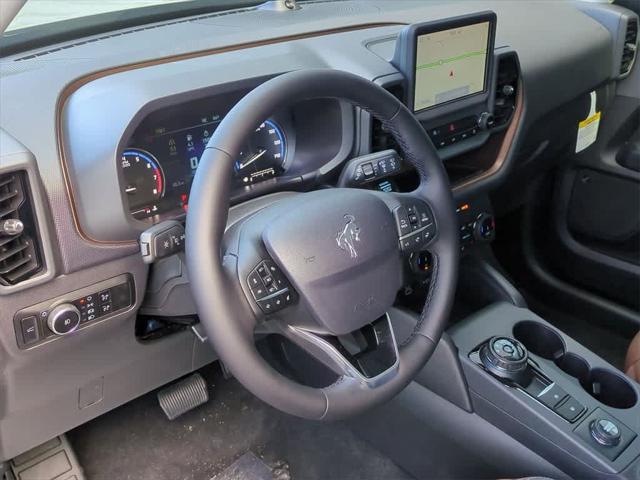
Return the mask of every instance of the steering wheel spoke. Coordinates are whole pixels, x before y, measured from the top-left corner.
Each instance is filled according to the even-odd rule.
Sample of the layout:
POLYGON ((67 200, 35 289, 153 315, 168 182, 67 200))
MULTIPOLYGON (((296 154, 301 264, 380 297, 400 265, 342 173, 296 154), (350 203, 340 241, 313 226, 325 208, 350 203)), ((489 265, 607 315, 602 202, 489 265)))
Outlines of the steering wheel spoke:
POLYGON ((345 335, 337 336, 327 334, 323 335, 292 325, 283 325, 281 333, 327 367, 340 376, 349 378, 369 388, 376 388, 391 380, 398 371, 399 361, 399 353, 398 348, 389 317, 385 315, 355 331, 345 335))

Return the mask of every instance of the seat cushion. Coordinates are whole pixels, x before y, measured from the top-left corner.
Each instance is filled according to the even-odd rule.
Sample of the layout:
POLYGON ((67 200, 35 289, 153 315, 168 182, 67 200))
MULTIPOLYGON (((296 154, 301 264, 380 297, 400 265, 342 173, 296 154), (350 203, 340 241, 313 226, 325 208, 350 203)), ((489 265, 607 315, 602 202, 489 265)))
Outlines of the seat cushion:
POLYGON ((640 332, 633 338, 633 339, 630 345, 626 356, 625 367, 625 371, 627 375, 635 381, 640 383, 640 332))

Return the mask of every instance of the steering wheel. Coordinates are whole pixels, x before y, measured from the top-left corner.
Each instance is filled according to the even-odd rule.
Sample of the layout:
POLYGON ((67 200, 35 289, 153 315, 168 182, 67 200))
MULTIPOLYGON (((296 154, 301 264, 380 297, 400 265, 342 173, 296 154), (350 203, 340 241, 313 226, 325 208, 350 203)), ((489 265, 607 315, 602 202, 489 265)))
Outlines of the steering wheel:
POLYGON ((447 175, 430 140, 411 112, 387 91, 364 78, 341 71, 322 69, 290 72, 267 81, 246 95, 223 119, 205 149, 191 189, 186 228, 186 263, 199 317, 218 356, 241 383, 256 396, 280 410, 308 419, 331 420, 350 416, 385 401, 401 391, 428 361, 440 338, 451 308, 457 277, 458 251, 457 219, 447 175), (368 190, 335 188, 295 194, 278 199, 227 226, 234 163, 248 135, 275 111, 301 101, 320 98, 342 99, 376 116, 398 141, 405 160, 415 167, 421 180, 418 189, 408 194, 375 192, 368 190), (431 285, 421 315, 410 337, 398 345, 387 313, 402 285, 403 264, 409 251, 430 250, 434 263, 431 285), (258 352, 255 341, 257 332, 282 334, 337 374, 333 384, 316 389, 299 383, 275 370, 258 352))

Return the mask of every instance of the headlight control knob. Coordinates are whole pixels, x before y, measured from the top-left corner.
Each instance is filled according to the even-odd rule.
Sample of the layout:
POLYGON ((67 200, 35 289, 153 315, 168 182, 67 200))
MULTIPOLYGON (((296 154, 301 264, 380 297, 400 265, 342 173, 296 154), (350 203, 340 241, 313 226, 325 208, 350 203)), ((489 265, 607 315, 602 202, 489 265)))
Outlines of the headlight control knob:
POLYGON ((57 335, 66 335, 76 330, 80 323, 80 312, 74 305, 66 303, 57 306, 48 314, 47 325, 51 331, 57 335))

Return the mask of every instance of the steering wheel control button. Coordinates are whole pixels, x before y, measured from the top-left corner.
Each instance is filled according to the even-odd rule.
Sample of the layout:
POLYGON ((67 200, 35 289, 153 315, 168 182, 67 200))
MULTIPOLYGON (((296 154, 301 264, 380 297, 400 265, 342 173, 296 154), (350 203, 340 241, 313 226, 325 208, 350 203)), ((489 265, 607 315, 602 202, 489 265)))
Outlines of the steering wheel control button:
POLYGON ((433 221, 433 216, 429 207, 422 202, 410 203, 398 207, 393 211, 397 226, 401 250, 408 253, 417 252, 424 250, 434 237, 436 232, 435 224, 433 221))
POLYGON ((394 212, 395 217, 397 226, 400 236, 403 236, 410 233, 412 230, 408 213, 406 208, 401 206, 396 208, 394 212))
POLYGON ((81 316, 77 308, 71 304, 62 304, 54 308, 49 315, 47 321, 47 325, 51 331, 57 335, 65 335, 70 333, 77 329, 80 323, 81 316))
POLYGON ((266 288, 260 276, 257 271, 253 271, 248 277, 248 282, 249 288, 253 295, 256 300, 260 299, 266 296, 267 294, 266 288))
POLYGON ((613 447, 619 444, 621 440, 621 432, 619 427, 613 422, 607 419, 601 419, 597 419, 591 422, 590 427, 590 431, 593 438, 601 445, 605 447, 613 447))
POLYGON ((543 390, 536 396, 537 400, 549 408, 553 409, 557 405, 563 400, 567 397, 567 393, 560 387, 556 383, 552 383, 543 390))
POLYGON ((247 277, 247 282, 250 290, 260 309, 266 314, 273 313, 292 304, 295 300, 295 294, 292 288, 278 268, 271 260, 265 260, 258 265, 247 277))
POLYGON ((178 221, 171 220, 159 223, 143 232, 140 237, 140 250, 144 262, 148 264, 175 254, 184 250, 185 236, 184 226, 178 221))
POLYGON ((582 404, 572 397, 570 395, 564 402, 554 408, 554 411, 567 421, 571 423, 575 421, 586 409, 582 404))

